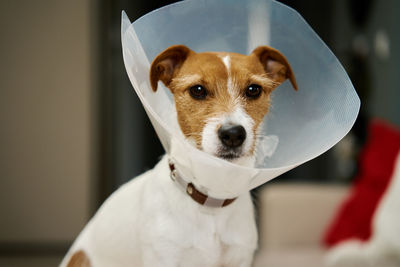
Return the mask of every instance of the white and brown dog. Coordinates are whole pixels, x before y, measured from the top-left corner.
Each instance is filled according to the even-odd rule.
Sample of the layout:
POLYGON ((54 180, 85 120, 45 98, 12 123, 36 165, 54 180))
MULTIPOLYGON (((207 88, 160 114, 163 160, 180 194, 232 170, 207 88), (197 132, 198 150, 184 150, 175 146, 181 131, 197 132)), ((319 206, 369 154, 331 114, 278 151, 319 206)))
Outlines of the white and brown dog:
MULTIPOLYGON (((64 259, 61 266, 147 266, 151 267, 160 266, 217 266, 250 266, 257 243, 257 234, 251 197, 249 193, 224 201, 222 207, 217 208, 204 205, 205 195, 194 187, 188 188, 186 195, 170 178, 171 167, 166 156, 154 168, 124 185, 109 197, 79 236, 64 259)), ((151 86, 156 92, 158 82, 162 81, 171 91, 175 100, 178 122, 184 136, 198 148, 208 153, 241 165, 250 166, 254 164, 254 151, 257 144, 257 131, 269 108, 271 92, 286 79, 290 80, 294 88, 297 89, 296 81, 289 63, 279 51, 267 46, 258 47, 249 56, 233 53, 217 52, 197 53, 182 45, 176 45, 165 50, 155 58, 151 66, 150 75, 151 86)))

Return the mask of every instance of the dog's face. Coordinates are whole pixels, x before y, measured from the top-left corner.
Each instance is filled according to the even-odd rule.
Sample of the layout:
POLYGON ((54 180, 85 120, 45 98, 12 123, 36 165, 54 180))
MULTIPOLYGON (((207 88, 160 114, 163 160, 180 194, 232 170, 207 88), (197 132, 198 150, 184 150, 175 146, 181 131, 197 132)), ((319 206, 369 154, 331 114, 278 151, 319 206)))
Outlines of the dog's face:
POLYGON ((233 53, 197 53, 182 45, 176 45, 165 50, 155 58, 151 66, 150 75, 150 81, 154 92, 160 79, 173 93, 180 127, 185 137, 192 141, 201 150, 221 158, 232 161, 252 156, 256 145, 257 132, 261 123, 269 108, 271 92, 286 79, 290 79, 293 86, 297 91, 296 81, 288 61, 279 51, 266 46, 258 47, 249 56, 233 53))

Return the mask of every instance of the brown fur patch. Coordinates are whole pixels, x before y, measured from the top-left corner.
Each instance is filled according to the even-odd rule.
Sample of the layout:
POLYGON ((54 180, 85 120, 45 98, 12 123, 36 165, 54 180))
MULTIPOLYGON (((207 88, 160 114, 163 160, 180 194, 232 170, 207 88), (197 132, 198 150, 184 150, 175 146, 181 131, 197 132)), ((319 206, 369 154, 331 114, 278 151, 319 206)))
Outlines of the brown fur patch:
POLYGON ((181 45, 176 45, 168 48, 158 55, 154 60, 151 66, 150 73, 150 81, 153 91, 157 91, 157 84, 160 79, 166 86, 168 86, 172 79, 172 78, 176 76, 176 72, 178 71, 182 64, 191 53, 194 53, 190 49, 185 46, 181 45))
POLYGON ((90 261, 88 257, 84 251, 80 250, 74 253, 70 259, 67 265, 67 267, 91 267, 90 261))

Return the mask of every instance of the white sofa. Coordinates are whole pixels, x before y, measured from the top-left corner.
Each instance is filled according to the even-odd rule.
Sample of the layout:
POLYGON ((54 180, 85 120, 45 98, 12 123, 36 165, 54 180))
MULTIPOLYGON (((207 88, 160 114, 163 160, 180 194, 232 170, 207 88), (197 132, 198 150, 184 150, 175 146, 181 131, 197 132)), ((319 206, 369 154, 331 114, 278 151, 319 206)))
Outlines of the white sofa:
POLYGON ((337 185, 293 184, 286 183, 284 184, 267 184, 263 189, 259 191, 259 230, 260 248, 255 257, 253 267, 322 267, 324 259, 324 250, 321 241, 325 230, 331 220, 338 206, 345 197, 348 192, 348 187, 337 185))

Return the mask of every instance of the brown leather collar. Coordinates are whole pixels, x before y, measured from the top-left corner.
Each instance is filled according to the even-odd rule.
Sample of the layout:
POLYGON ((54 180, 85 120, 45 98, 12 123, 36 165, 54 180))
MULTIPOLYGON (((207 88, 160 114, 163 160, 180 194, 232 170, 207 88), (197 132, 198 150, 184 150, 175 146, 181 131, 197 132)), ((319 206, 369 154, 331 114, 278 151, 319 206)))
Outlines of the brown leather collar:
POLYGON ((170 159, 169 163, 169 167, 171 172, 170 175, 171 179, 175 182, 182 186, 187 194, 188 195, 195 201, 201 205, 212 207, 223 207, 227 206, 236 200, 236 198, 230 199, 218 199, 208 196, 197 190, 193 183, 187 183, 178 173, 173 162, 170 159))

